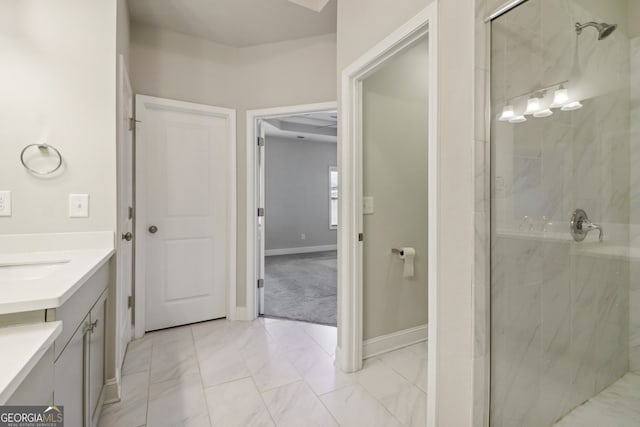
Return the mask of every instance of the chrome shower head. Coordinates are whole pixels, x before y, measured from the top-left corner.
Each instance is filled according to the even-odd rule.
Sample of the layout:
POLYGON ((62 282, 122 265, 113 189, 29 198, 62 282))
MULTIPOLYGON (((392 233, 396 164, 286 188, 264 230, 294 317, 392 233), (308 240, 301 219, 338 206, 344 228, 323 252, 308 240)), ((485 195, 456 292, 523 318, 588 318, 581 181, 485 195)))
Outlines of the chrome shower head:
POLYGON ((587 27, 594 27, 598 32, 598 40, 602 40, 606 38, 614 32, 617 28, 617 24, 612 24, 592 22, 589 22, 584 24, 578 23, 575 24, 575 28, 578 35, 580 35, 583 29, 587 27))

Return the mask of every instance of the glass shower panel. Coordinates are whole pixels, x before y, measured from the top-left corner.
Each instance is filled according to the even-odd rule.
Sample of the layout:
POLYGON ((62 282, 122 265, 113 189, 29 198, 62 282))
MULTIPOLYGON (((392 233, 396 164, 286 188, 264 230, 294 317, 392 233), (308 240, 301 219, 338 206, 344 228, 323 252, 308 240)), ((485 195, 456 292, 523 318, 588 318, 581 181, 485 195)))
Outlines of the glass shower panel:
POLYGON ((640 20, 633 18, 634 0, 530 0, 492 22, 491 75, 492 228, 491 233, 491 426, 595 425, 624 425, 636 419, 631 405, 626 412, 615 405, 628 405, 633 393, 640 399, 640 359, 639 315, 640 205, 640 144, 638 133, 640 110, 640 20), (611 387, 621 398, 610 399, 611 387), (597 410, 592 402, 604 398, 597 410), (612 405, 611 413, 601 409, 612 405))

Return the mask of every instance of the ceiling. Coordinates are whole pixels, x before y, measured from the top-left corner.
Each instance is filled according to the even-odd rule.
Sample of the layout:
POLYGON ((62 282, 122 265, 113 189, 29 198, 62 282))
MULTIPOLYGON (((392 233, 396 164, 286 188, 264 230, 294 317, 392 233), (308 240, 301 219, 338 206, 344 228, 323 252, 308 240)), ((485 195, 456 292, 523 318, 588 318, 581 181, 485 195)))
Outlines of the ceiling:
POLYGON ((132 21, 140 22, 234 47, 245 47, 267 43, 297 39, 336 32, 336 0, 251 0, 129 0, 129 8, 132 21), (322 8, 320 12, 315 11, 322 8))
POLYGON ((337 115, 335 111, 333 112, 322 112, 282 117, 266 120, 265 135, 272 136, 288 139, 294 139, 302 141, 324 142, 337 143, 337 115))

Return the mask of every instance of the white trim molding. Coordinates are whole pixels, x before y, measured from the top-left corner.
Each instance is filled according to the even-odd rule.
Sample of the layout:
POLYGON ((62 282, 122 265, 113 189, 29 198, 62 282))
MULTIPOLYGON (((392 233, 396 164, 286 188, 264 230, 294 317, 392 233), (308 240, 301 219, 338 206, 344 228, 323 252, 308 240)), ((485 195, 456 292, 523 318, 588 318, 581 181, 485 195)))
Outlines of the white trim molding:
POLYGON ((282 255, 299 254, 312 253, 329 251, 333 251, 337 250, 337 245, 322 245, 324 246, 301 247, 291 248, 273 249, 265 250, 265 256, 273 256, 282 255))
POLYGON ((226 118, 229 124, 228 142, 229 146, 229 155, 227 160, 229 167, 228 199, 226 204, 228 220, 227 228, 228 250, 228 266, 227 301, 226 314, 228 319, 236 321, 236 273, 237 205, 236 126, 236 111, 232 109, 155 97, 143 95, 135 95, 135 107, 137 124, 136 128, 135 161, 135 200, 136 216, 135 233, 136 237, 135 254, 135 315, 134 330, 135 338, 141 338, 145 334, 146 304, 146 247, 145 243, 147 235, 146 225, 146 199, 143 194, 146 182, 146 171, 144 167, 145 152, 144 133, 145 112, 148 105, 161 109, 194 112, 200 112, 226 118))
POLYGON ((363 341, 363 357, 366 359, 411 345, 421 342, 427 341, 428 335, 428 325, 423 325, 411 328, 378 337, 373 338, 363 341))
POLYGON ((257 279, 256 270, 257 255, 258 249, 256 211, 257 213, 256 172, 257 168, 256 157, 256 141, 258 136, 256 132, 258 120, 315 112, 328 111, 337 111, 337 102, 329 102, 279 107, 247 111, 246 130, 246 208, 246 251, 245 255, 246 261, 246 306, 243 310, 244 317, 237 316, 237 320, 254 320, 258 314, 256 283, 257 279))
POLYGON ((104 404, 109 404, 119 402, 121 399, 121 382, 114 378, 105 380, 104 390, 102 394, 104 398, 104 404))
POLYGON ((367 52, 341 73, 341 102, 340 111, 341 131, 338 143, 340 185, 338 247, 338 292, 339 312, 338 325, 340 330, 337 354, 337 362, 343 371, 352 372, 361 369, 363 360, 363 296, 362 245, 358 237, 363 231, 362 210, 362 120, 361 114, 362 92, 362 82, 386 61, 428 33, 429 54, 428 73, 429 84, 428 117, 429 128, 428 143, 428 204, 428 343, 427 426, 435 427, 437 418, 436 391, 437 341, 438 239, 439 176, 438 95, 438 60, 437 0, 427 7, 367 52))

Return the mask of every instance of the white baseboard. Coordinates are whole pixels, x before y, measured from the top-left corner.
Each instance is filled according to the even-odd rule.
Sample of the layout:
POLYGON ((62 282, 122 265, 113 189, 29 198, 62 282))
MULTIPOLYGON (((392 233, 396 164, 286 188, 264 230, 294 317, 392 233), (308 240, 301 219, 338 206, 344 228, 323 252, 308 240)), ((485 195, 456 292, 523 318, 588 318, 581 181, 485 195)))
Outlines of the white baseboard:
POLYGON ((284 255, 295 254, 310 253, 337 250, 337 245, 326 245, 322 246, 303 247, 293 248, 273 249, 265 250, 265 256, 284 255))
POLYGON ((104 404, 108 404, 112 403, 119 402, 121 398, 121 385, 117 378, 111 378, 106 381, 104 386, 102 395, 104 399, 104 404))
POLYGON ((363 356, 365 359, 417 343, 426 341, 428 337, 428 327, 427 324, 411 328, 386 335, 370 339, 363 342, 363 356))
POLYGON ((242 321, 252 321, 254 320, 254 316, 248 311, 247 307, 236 307, 235 315, 231 318, 229 318, 229 320, 242 321))

